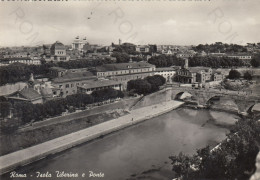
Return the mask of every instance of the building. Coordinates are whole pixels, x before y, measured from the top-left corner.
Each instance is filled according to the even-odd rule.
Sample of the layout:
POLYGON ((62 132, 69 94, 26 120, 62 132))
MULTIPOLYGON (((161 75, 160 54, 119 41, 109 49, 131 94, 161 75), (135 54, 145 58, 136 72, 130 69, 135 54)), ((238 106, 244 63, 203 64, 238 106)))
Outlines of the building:
POLYGON ((213 78, 214 81, 222 81, 225 77, 225 75, 221 73, 216 73, 218 72, 214 73, 213 78))
POLYGON ((137 62, 133 63, 125 63, 109 64, 105 64, 101 66, 96 67, 96 71, 95 72, 97 76, 97 78, 108 78, 108 79, 117 81, 122 82, 124 90, 126 87, 126 85, 129 80, 138 79, 142 79, 148 76, 150 76, 154 75, 155 71, 155 66, 146 62, 137 62))
POLYGON ((66 97, 67 95, 71 95, 77 93, 77 86, 83 85, 87 83, 90 80, 97 79, 95 75, 86 68, 76 69, 66 69, 57 67, 54 67, 50 68, 50 75, 52 78, 51 82, 52 82, 54 96, 59 97, 66 97))
POLYGON ((53 44, 52 45, 50 49, 50 55, 51 55, 50 59, 53 61, 67 61, 69 60, 69 56, 66 55, 66 48, 61 42, 57 41, 53 44))
POLYGON ((181 58, 185 58, 183 59, 188 58, 195 56, 194 55, 194 54, 190 52, 180 52, 176 54, 176 57, 181 58))
POLYGON ((6 97, 9 101, 13 103, 16 102, 30 102, 34 104, 43 103, 43 97, 41 93, 40 94, 40 89, 36 88, 35 85, 35 81, 32 74, 28 82, 28 85, 26 86, 21 90, 19 90, 13 93, 6 96, 6 97))
POLYGON ((86 37, 82 39, 84 40, 80 40, 79 36, 77 36, 74 40, 72 44, 72 48, 73 50, 77 50, 82 51, 84 46, 84 45, 88 45, 89 44, 86 39, 86 37))
POLYGON ((172 50, 162 50, 162 54, 169 55, 173 55, 174 53, 173 54, 172 50))
POLYGON ((103 89, 112 88, 116 90, 122 90, 122 84, 120 82, 111 80, 102 80, 92 79, 87 81, 82 85, 77 86, 77 92, 79 93, 83 93, 90 94, 94 91, 103 89))
POLYGON ((41 65, 41 59, 39 58, 22 57, 21 57, 14 57, 10 58, 6 58, 0 59, 0 66, 4 66, 15 63, 21 63, 29 65, 41 65))
POLYGON ((136 45, 136 50, 137 52, 146 53, 150 52, 150 47, 147 45, 138 45, 137 47, 136 45))
POLYGON ((252 58, 252 56, 248 54, 227 54, 227 57, 230 58, 236 58, 242 60, 251 60, 252 58))
POLYGON ((204 84, 209 81, 211 81, 212 77, 212 72, 213 72, 211 68, 203 67, 188 67, 188 59, 185 59, 185 64, 182 68, 177 70, 175 79, 177 82, 184 83, 192 84, 193 83, 200 83, 204 84))
POLYGON ((156 68, 155 75, 159 75, 163 76, 166 80, 166 82, 171 83, 174 77, 176 72, 176 68, 170 67, 167 67, 163 68, 156 68))

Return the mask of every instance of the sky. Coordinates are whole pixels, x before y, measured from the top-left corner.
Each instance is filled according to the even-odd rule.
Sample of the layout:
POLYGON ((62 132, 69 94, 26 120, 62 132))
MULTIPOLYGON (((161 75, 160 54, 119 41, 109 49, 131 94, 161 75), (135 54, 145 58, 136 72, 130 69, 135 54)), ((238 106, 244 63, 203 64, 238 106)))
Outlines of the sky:
POLYGON ((199 1, 191 0, 177 1, 179 0, 144 1, 130 0, 126 2, 124 1, 72 1, 62 2, 22 2, 18 1, 0 2, 0 47, 9 46, 32 46, 46 44, 51 44, 58 41, 68 45, 71 44, 76 36, 82 38, 86 37, 89 44, 98 44, 109 45, 113 42, 117 44, 120 38, 123 42, 128 42, 136 44, 187 45, 210 44, 216 42, 231 43, 238 44, 255 43, 260 42, 260 12, 259 14, 260 4, 259 0, 203 0, 199 1))

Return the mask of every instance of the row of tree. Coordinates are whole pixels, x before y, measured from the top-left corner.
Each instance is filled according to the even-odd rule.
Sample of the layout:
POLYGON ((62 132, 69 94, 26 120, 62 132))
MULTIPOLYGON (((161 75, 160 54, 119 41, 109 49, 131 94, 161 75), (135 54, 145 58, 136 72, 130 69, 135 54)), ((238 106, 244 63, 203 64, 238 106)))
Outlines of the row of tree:
POLYGON ((183 60, 180 58, 175 57, 177 56, 171 56, 162 55, 158 56, 155 56, 151 57, 148 61, 149 63, 155 65, 157 67, 166 67, 175 66, 179 66, 183 65, 183 60))
POLYGON ((67 110, 71 111, 77 108, 85 107, 90 104, 94 103, 101 102, 111 99, 122 98, 125 96, 121 91, 110 88, 105 89, 93 91, 91 95, 85 94, 78 94, 70 95, 65 98, 58 99, 54 99, 46 102, 42 104, 33 104, 29 102, 18 102, 14 103, 13 108, 10 103, 5 100, 1 101, 1 107, 0 106, 2 118, 6 117, 10 113, 10 108, 14 109, 14 117, 20 119, 22 124, 30 123, 32 120, 36 121, 40 121, 46 118, 52 117, 60 115, 67 110), (2 105, 5 105, 8 104, 8 108, 2 105))
MULTIPOLYGON (((240 72, 236 70, 232 69, 232 71, 231 69, 227 78, 230 79, 240 79, 238 78, 242 77, 240 72)), ((244 73, 243 78, 247 80, 252 80, 252 74, 251 76, 250 71, 249 73, 248 71, 244 73)))
POLYGON ((220 145, 213 150, 211 150, 208 145, 206 148, 199 149, 196 154, 192 156, 181 153, 176 156, 171 156, 170 158, 172 162, 172 169, 176 174, 177 177, 182 177, 183 180, 190 179, 198 180, 199 179, 221 179, 225 180, 240 179, 249 179, 250 175, 254 172, 255 168, 255 162, 256 156, 259 151, 260 135, 260 123, 252 119, 244 119, 238 121, 234 127, 228 135, 226 140, 222 141, 220 145))
POLYGON ((53 63, 53 62, 44 63, 41 65, 28 65, 20 63, 15 63, 8 66, 4 66, 0 67, 0 85, 3 85, 9 83, 13 83, 21 81, 27 81, 29 78, 31 73, 32 73, 37 76, 45 76, 48 74, 50 66, 51 67, 60 67, 68 69, 85 68, 99 66, 105 64, 112 63, 112 61, 108 59, 102 60, 104 59, 99 59, 95 60, 76 60, 72 61, 62 62, 53 63))
POLYGON ((218 52, 225 53, 230 53, 243 52, 247 52, 247 48, 241 45, 233 44, 228 44, 220 42, 217 42, 213 44, 204 44, 206 45, 200 44, 191 48, 197 52, 201 52, 203 51, 207 53, 214 53, 218 52))
POLYGON ((143 94, 145 95, 154 92, 158 91, 160 86, 162 86, 166 81, 164 77, 159 75, 155 75, 153 76, 149 76, 144 79, 140 79, 132 80, 128 81, 127 86, 127 90, 138 94, 143 94))
POLYGON ((260 53, 258 53, 254 55, 251 61, 251 65, 254 67, 259 67, 260 65, 260 53))
MULTIPOLYGON (((234 67, 249 66, 250 64, 245 62, 242 60, 234 58, 223 57, 203 56, 194 56, 189 58, 189 66, 193 67, 196 66, 202 66, 207 67, 218 68, 225 67, 223 68, 234 67)), ((184 63, 183 59, 179 58, 175 57, 177 56, 171 56, 161 55, 159 56, 155 56, 149 59, 148 62, 155 65, 157 67, 163 67, 178 66, 182 66, 184 63)))

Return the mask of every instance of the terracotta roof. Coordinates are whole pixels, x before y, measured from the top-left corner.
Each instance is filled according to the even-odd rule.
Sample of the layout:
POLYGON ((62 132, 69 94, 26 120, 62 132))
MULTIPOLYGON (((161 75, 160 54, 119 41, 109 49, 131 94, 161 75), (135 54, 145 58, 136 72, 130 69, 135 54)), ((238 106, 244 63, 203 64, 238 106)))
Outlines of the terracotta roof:
POLYGON ((128 69, 135 69, 146 68, 155 67, 155 66, 146 62, 138 62, 134 63, 123 63, 109 64, 105 64, 101 66, 96 67, 96 71, 100 72, 109 71, 125 70, 128 69))
POLYGON ((160 68, 156 68, 156 71, 175 71, 176 69, 172 67, 164 67, 160 68))
POLYGON ((76 73, 69 72, 64 75, 61 77, 54 78, 53 81, 55 83, 67 82, 72 81, 77 81, 89 79, 93 79, 96 78, 93 73, 89 71, 84 71, 86 72, 74 72, 76 73))
POLYGON ((41 98, 41 95, 35 90, 31 88, 25 88, 20 91, 18 92, 27 99, 32 100, 41 98))

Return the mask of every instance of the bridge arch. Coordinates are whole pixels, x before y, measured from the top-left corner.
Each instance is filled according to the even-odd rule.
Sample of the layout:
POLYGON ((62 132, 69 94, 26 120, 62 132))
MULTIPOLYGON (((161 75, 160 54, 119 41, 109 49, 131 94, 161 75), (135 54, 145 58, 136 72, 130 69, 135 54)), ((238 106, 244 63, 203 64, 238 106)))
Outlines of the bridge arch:
POLYGON ((258 102, 254 103, 251 103, 245 110, 245 112, 250 113, 252 113, 253 108, 257 105, 260 107, 260 103, 258 102))
POLYGON ((228 107, 235 110, 239 110, 239 106, 236 101, 237 100, 235 100, 231 97, 230 96, 222 95, 217 94, 217 95, 208 96, 210 97, 207 99, 205 104, 208 106, 211 106, 217 103, 218 103, 219 106, 223 105, 224 106, 230 106, 228 107))

